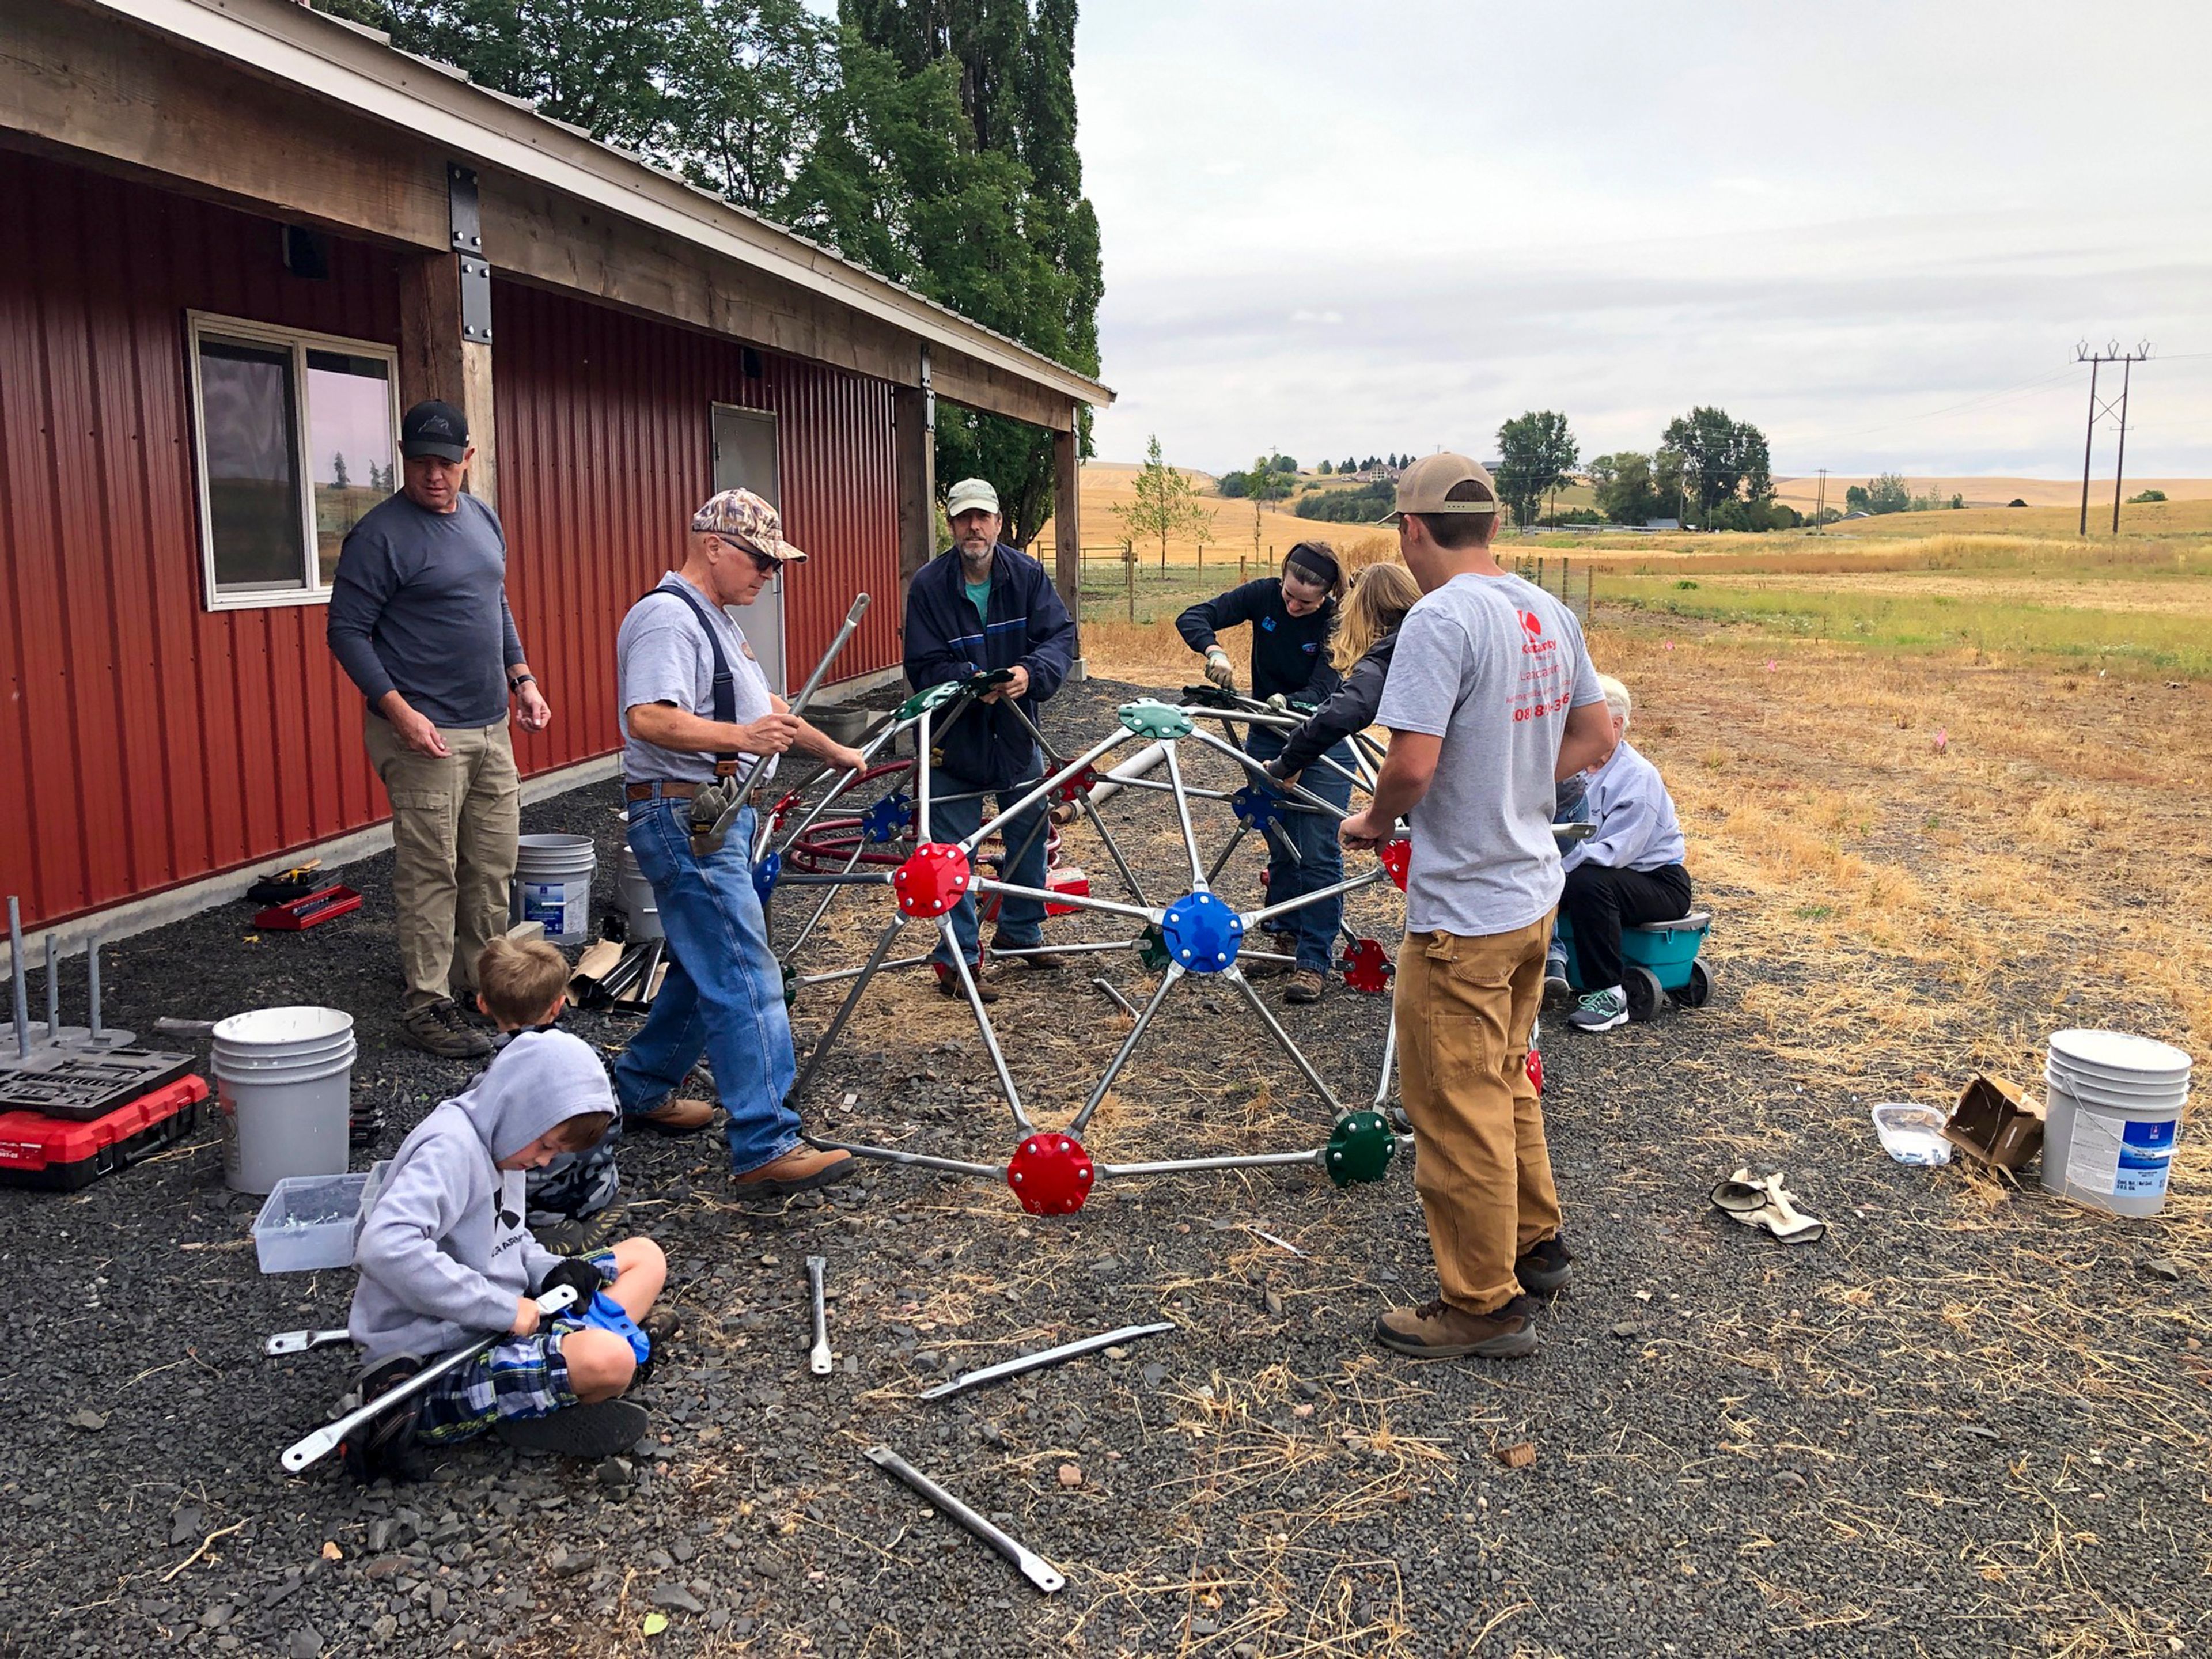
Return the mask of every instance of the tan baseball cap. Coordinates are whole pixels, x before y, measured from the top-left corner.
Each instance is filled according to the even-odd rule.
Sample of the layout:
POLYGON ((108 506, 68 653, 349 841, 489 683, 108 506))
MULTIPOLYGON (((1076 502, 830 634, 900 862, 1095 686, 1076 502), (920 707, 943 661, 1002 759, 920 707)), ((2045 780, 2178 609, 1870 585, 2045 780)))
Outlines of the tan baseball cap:
POLYGON ((998 515, 1001 510, 1000 499, 994 486, 985 479, 970 477, 954 483, 948 493, 945 507, 947 518, 956 517, 963 511, 979 509, 998 515))
POLYGON ((764 500, 749 490, 733 489, 716 493, 694 515, 690 527, 693 532, 726 537, 780 562, 804 562, 809 555, 784 538, 780 514, 764 500))
POLYGON ((1398 477, 1394 510, 1377 522, 1394 526, 1406 514, 1495 514, 1498 510, 1496 486, 1490 472, 1480 464, 1465 456, 1448 452, 1420 458, 1404 469, 1398 477), (1455 501, 1446 498, 1455 487, 1472 481, 1486 492, 1487 500, 1455 501))

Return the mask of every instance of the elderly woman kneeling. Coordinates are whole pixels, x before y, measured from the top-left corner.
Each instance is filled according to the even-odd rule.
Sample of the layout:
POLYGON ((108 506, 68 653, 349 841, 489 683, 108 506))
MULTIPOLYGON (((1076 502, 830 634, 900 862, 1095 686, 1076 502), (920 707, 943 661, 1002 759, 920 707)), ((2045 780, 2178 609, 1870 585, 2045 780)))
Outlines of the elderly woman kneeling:
MULTIPOLYGON (((1624 738, 1633 706, 1626 685, 1610 676, 1599 677, 1611 716, 1616 745, 1607 761, 1588 772, 1583 814, 1593 827, 1592 835, 1564 854, 1565 886, 1559 910, 1571 927, 1585 992, 1567 1018, 1578 1030, 1599 1033, 1625 1024, 1629 1018, 1620 948, 1623 925, 1676 921, 1688 915, 1692 902, 1691 880, 1682 863, 1686 846, 1670 796, 1656 767, 1624 738)), ((1547 974, 1547 989, 1565 989, 1565 950, 1555 942, 1547 974)))

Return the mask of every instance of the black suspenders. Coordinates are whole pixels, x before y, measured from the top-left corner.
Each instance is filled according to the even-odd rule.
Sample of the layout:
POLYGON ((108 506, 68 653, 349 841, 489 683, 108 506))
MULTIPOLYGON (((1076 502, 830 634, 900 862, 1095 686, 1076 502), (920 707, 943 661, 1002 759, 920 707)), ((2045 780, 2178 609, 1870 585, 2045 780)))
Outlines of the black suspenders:
MULTIPOLYGON (((658 586, 647 595, 668 594, 685 601, 697 617, 711 650, 714 669, 711 687, 713 720, 724 724, 736 724, 736 704, 732 672, 705 605, 680 579, 676 587, 658 586)), ((726 778, 738 772, 743 756, 738 751, 716 751, 715 775, 726 778)))

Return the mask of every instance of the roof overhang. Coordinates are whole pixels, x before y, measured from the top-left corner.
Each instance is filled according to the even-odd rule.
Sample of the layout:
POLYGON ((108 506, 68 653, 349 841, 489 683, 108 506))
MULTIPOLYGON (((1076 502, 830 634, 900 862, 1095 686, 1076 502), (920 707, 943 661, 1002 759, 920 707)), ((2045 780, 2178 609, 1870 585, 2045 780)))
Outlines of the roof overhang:
POLYGON ((335 106, 484 168, 522 179, 645 230, 799 289, 933 347, 970 359, 991 381, 1003 378, 1071 404, 1108 405, 1115 394, 1103 384, 666 172, 471 81, 455 69, 398 51, 380 34, 289 0, 74 0, 74 3, 335 106))

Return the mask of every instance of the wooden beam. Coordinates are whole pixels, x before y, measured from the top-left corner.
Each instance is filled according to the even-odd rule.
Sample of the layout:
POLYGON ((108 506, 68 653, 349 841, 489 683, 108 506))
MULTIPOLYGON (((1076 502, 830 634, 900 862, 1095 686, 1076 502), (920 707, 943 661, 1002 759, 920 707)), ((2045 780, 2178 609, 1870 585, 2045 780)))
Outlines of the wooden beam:
POLYGON ((893 392, 896 492, 899 536, 902 617, 905 589, 915 573, 935 555, 934 445, 926 425, 925 395, 919 388, 899 386, 893 392))
POLYGON ((56 3, 0 3, 0 137, 19 148, 352 236, 443 249, 449 240, 443 161, 434 151, 384 127, 70 6, 56 3))
POLYGON ((1054 431, 1055 489, 1054 518, 1055 586, 1079 628, 1075 659, 1081 662, 1080 623, 1080 531, 1079 516, 1080 449, 1079 436, 1072 419, 1068 428, 1054 431))
POLYGON ((1004 416, 1055 431, 1071 430, 1074 425, 1074 404, 1063 396, 1018 379, 994 367, 943 347, 932 347, 931 358, 933 384, 939 397, 963 406, 1004 416))
POLYGON ((491 345, 463 341, 458 255, 449 252, 404 258, 400 264, 400 331, 399 392, 403 409, 434 398, 462 410, 475 452, 466 485, 471 493, 497 510, 497 444, 494 417, 491 345))
POLYGON ((768 349, 903 385, 918 385, 918 350, 915 337, 846 308, 826 297, 749 269, 731 259, 581 204, 527 180, 488 173, 480 179, 484 256, 500 276, 595 299, 640 315, 726 335, 768 349))

